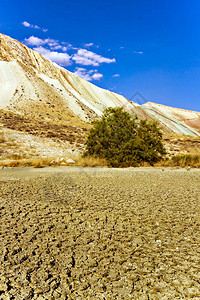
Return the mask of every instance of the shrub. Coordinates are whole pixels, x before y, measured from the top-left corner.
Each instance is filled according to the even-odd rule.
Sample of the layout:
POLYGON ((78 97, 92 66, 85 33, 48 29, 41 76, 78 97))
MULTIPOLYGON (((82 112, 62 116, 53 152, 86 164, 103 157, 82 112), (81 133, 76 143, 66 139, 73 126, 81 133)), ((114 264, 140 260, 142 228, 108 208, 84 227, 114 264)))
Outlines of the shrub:
POLYGON ((116 167, 121 167, 136 166, 143 162, 148 162, 153 164, 161 159, 165 154, 165 150, 162 143, 162 133, 156 122, 149 122, 146 120, 138 120, 136 116, 132 116, 121 108, 107 108, 105 111, 101 119, 94 121, 93 126, 89 133, 86 143, 86 150, 83 156, 92 156, 106 159, 111 166, 116 167))

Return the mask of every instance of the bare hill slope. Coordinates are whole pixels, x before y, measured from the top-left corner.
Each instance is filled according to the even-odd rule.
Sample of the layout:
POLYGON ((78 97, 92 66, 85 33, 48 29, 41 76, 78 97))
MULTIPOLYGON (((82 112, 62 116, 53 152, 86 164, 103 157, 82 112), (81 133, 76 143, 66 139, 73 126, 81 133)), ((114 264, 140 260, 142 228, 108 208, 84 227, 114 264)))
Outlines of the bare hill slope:
POLYGON ((0 50, 0 107, 5 109, 10 109, 23 114, 41 117, 48 120, 66 120, 73 115, 84 121, 89 121, 94 118, 101 115, 103 110, 107 107, 125 106, 131 110, 133 104, 123 97, 112 92, 99 88, 68 71, 45 58, 37 52, 32 50, 15 40, 7 36, 0 34, 1 43, 0 50))
MULTIPOLYGON (((107 107, 113 107, 122 106, 131 113, 135 113, 140 117, 144 117, 151 120, 158 119, 163 128, 164 132, 171 134, 184 134, 194 136, 200 136, 200 113, 186 110, 169 107, 149 102, 142 105, 131 102, 124 97, 115 93, 100 88, 78 77, 74 74, 59 66, 47 59, 37 52, 30 49, 21 43, 5 35, 0 34, 0 116, 1 132, 3 129, 5 135, 14 135, 14 139, 20 139, 19 133, 27 135, 26 139, 34 138, 50 139, 54 141, 61 141, 64 149, 84 149, 84 140, 87 132, 90 127, 91 120, 100 117, 103 111, 107 107)), ((32 144, 30 142, 27 147, 32 144)))

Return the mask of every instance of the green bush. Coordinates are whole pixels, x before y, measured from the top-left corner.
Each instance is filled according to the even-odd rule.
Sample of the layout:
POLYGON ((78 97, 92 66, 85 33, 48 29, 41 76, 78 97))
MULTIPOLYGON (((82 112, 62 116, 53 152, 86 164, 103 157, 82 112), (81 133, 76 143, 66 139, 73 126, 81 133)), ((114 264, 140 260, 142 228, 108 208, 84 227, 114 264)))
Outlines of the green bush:
POLYGON ((138 120, 136 116, 132 116, 121 108, 107 108, 100 120, 94 121, 93 126, 89 133, 86 144, 86 150, 83 156, 93 156, 106 159, 111 166, 116 167, 121 167, 136 166, 143 162, 148 162, 152 165, 161 159, 165 154, 165 150, 162 143, 162 133, 156 122, 149 122, 146 120, 138 120))

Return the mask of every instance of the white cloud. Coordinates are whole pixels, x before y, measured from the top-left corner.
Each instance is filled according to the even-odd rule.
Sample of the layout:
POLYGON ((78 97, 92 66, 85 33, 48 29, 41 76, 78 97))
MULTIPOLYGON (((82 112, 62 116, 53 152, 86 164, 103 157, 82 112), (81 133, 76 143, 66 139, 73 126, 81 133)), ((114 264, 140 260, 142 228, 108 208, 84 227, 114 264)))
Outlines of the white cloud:
MULTIPOLYGON (((56 50, 63 49, 63 47, 62 46, 58 44, 57 46, 57 44, 55 45, 49 44, 49 45, 51 49, 52 50, 56 50)), ((66 48, 65 46, 64 48, 66 48)))
POLYGON ((67 46, 62 47, 62 51, 66 52, 67 50, 71 48, 70 45, 69 46, 65 47, 67 46))
POLYGON ((99 66, 99 63, 93 60, 86 58, 82 56, 77 55, 79 54, 74 54, 73 58, 71 59, 73 60, 77 63, 76 64, 84 65, 87 66, 85 65, 99 66))
POLYGON ((47 43, 51 50, 61 50, 63 52, 67 52, 67 50, 71 49, 71 45, 70 44, 67 46, 60 45, 58 42, 53 42, 53 43, 51 42, 49 43, 47 43))
POLYGON ((23 24, 22 25, 26 27, 31 27, 31 24, 25 21, 21 23, 23 24))
POLYGON ((120 77, 120 74, 116 74, 111 77, 120 77))
POLYGON ((88 47, 94 46, 94 43, 87 43, 83 46, 88 47))
POLYGON ((39 46, 48 45, 51 50, 62 50, 60 51, 65 52, 72 47, 72 45, 68 43, 62 42, 60 44, 58 40, 57 40, 46 38, 48 39, 41 39, 37 37, 33 36, 28 37, 30 38, 24 40, 25 44, 31 46, 39 46))
POLYGON ((43 45, 45 44, 44 40, 43 40, 39 38, 34 36, 30 36, 29 38, 24 40, 25 42, 25 44, 32 46, 36 46, 43 45))
POLYGON ((37 47, 33 49, 38 52, 46 58, 56 63, 61 66, 67 66, 71 65, 71 56, 70 56, 66 53, 61 53, 54 51, 52 51, 41 46, 37 47))
POLYGON ((143 52, 141 51, 135 51, 132 53, 139 54, 143 54, 143 52))
MULTIPOLYGON (((71 44, 64 42, 60 42, 57 40, 48 38, 44 39, 35 36, 31 36, 23 41, 27 46, 32 46, 35 51, 37 51, 47 58, 61 66, 66 66, 71 65, 73 61, 78 64, 85 66, 98 66, 103 63, 107 63, 108 64, 116 62, 115 58, 110 59, 85 49, 80 49, 74 48, 71 44), (69 50, 76 52, 74 54, 70 55, 66 52, 69 50)), ((78 72, 78 76, 82 77, 89 81, 94 80, 99 80, 104 76, 96 70, 88 71, 81 68, 77 68, 74 72, 78 72)))
POLYGON ((72 44, 71 44, 67 42, 61 42, 62 45, 67 47, 68 48, 72 48, 72 44))
POLYGON ((96 74, 93 74, 92 78, 95 80, 101 80, 99 79, 103 78, 103 74, 99 73, 94 73, 96 74))
POLYGON ((98 70, 89 70, 88 72, 88 70, 84 68, 80 68, 76 67, 74 74, 77 76, 82 78, 88 81, 97 80, 101 80, 99 79, 103 78, 103 74, 99 73, 98 74, 98 70))
POLYGON ((49 30, 42 28, 41 28, 37 25, 30 24, 29 22, 25 21, 24 22, 23 20, 22 25, 25 27, 37 29, 41 29, 43 32, 47 32, 49 30))
POLYGON ((85 79, 85 80, 90 81, 92 80, 91 76, 88 71, 84 68, 80 68, 76 67, 74 74, 79 77, 85 79))
POLYGON ((41 39, 37 37, 33 36, 28 37, 30 38, 24 40, 25 42, 25 44, 32 46, 38 46, 48 44, 50 46, 54 46, 59 45, 57 40, 46 38, 48 39, 41 39))
POLYGON ((93 52, 89 51, 85 49, 79 49, 76 54, 75 53, 72 59, 78 64, 85 65, 99 66, 102 63, 111 63, 116 62, 115 58, 111 59, 110 58, 106 58, 93 52))

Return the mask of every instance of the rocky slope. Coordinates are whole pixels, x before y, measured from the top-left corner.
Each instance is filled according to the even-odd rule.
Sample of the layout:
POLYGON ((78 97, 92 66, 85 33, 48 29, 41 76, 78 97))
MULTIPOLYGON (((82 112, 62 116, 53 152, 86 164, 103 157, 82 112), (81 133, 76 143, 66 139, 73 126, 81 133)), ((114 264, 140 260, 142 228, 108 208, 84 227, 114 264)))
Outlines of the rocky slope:
POLYGON ((193 136, 200 136, 200 113, 186 110, 169 107, 148 102, 143 105, 139 105, 129 101, 124 97, 115 93, 102 89, 78 77, 74 74, 59 66, 47 59, 37 52, 30 49, 21 43, 5 35, 0 34, 0 122, 3 126, 0 131, 7 129, 26 134, 65 141, 67 147, 82 148, 84 143, 84 137, 90 127, 91 120, 98 118, 106 107, 113 107, 122 106, 131 113, 135 113, 140 117, 144 117, 150 119, 158 119, 164 130, 167 133, 185 134, 193 136))

